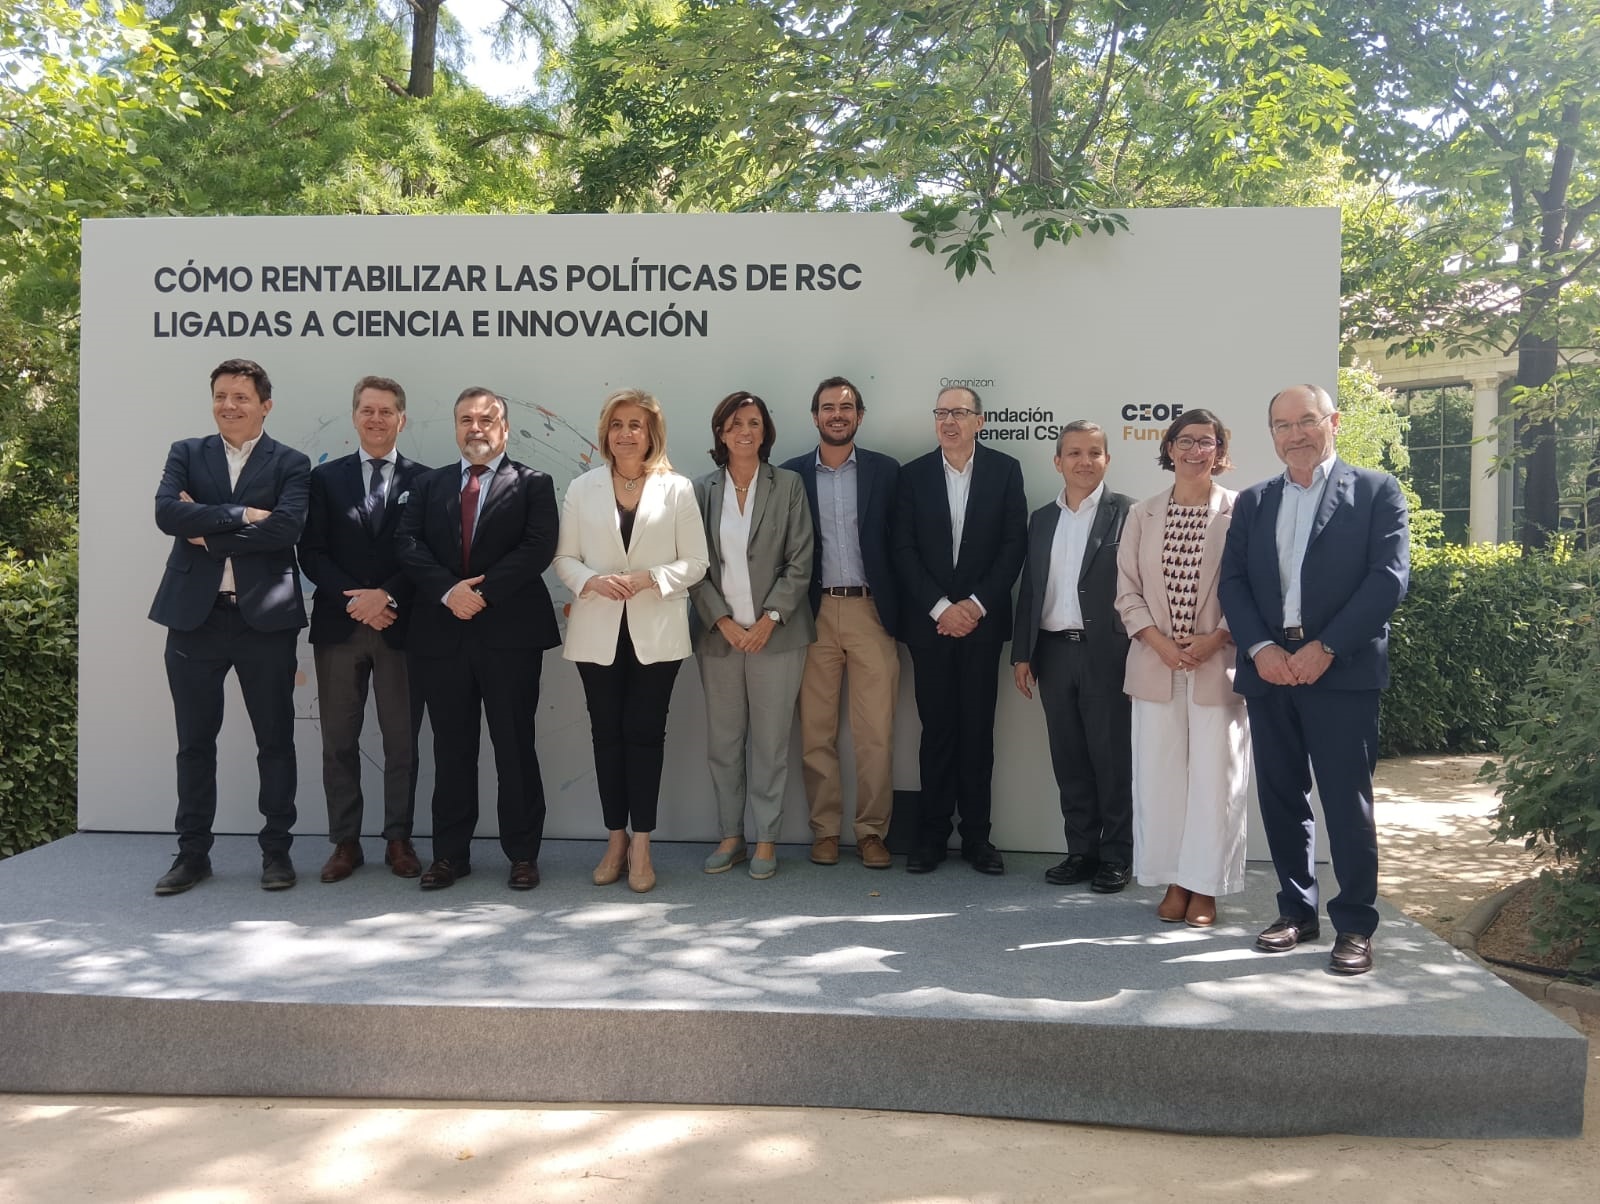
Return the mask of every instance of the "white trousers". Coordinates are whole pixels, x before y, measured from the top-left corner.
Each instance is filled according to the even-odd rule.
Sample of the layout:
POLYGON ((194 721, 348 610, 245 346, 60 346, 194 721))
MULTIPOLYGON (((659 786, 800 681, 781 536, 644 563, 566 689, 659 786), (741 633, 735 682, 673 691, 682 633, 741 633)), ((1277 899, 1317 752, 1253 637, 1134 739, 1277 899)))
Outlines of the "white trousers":
POLYGON ((1219 896, 1242 890, 1247 837, 1247 790, 1251 754, 1249 728, 1242 698, 1234 705, 1212 706, 1194 704, 1189 697, 1189 675, 1181 670, 1173 672, 1173 699, 1167 703, 1133 699, 1134 872, 1141 885, 1176 884, 1196 893, 1219 896))

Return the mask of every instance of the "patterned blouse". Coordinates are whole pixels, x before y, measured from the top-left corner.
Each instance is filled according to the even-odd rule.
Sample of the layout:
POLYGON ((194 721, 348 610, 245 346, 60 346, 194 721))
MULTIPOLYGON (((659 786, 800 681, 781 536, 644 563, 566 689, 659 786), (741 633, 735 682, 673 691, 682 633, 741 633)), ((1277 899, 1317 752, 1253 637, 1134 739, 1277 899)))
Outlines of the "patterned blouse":
POLYGON ((1185 507, 1169 500, 1165 519, 1162 566, 1172 624, 1171 636, 1176 639, 1193 635, 1202 555, 1210 514, 1209 504, 1185 507))

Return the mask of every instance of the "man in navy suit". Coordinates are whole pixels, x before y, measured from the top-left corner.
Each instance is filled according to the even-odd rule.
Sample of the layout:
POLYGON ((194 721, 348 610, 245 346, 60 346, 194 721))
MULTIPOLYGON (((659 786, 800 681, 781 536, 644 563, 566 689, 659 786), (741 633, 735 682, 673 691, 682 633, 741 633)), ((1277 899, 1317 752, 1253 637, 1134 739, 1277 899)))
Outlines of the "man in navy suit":
POLYGON ((900 466, 890 457, 858 446, 854 441, 866 410, 857 386, 841 375, 823 380, 814 391, 810 409, 821 440, 817 448, 782 465, 800 475, 807 491, 816 537, 810 599, 817 622, 817 639, 808 649, 799 702, 803 770, 813 836, 811 861, 829 866, 838 862, 843 809, 842 778, 838 750, 839 696, 844 674, 849 669, 850 727, 855 754, 856 798, 853 829, 858 855, 868 868, 888 868, 892 861, 886 842, 893 807, 892 744, 895 705, 898 696, 897 595, 890 552, 891 520, 900 466))
POLYGON ((396 442, 406 423, 404 388, 393 379, 368 375, 356 383, 351 410, 361 450, 319 465, 311 474, 309 513, 298 553, 302 570, 315 584, 310 632, 315 661, 323 749, 322 766, 332 853, 320 872, 323 883, 345 880, 364 860, 360 839, 364 805, 359 742, 370 684, 374 694, 383 750, 385 864, 399 877, 417 878, 422 870, 411 841, 416 777, 416 741, 422 713, 420 695, 410 690, 404 648, 415 591, 398 562, 394 534, 414 483, 428 468, 398 454, 396 442))
POLYGON ((223 683, 230 668, 236 674, 257 742, 264 890, 292 888, 296 879, 290 856, 297 776, 293 726, 297 631, 307 623, 294 550, 306 517, 310 467, 307 457, 264 434, 264 422, 273 405, 271 381, 257 362, 230 358, 211 372, 212 406, 218 434, 173 443, 155 499, 156 525, 174 540, 149 617, 168 628, 165 659, 178 736, 176 827, 179 851, 171 867, 155 886, 158 896, 183 893, 210 875, 211 829, 216 809, 216 739, 224 719, 223 683))
POLYGON ((951 387, 939 392, 933 412, 939 448, 902 466, 894 520, 894 554, 902 605, 900 636, 910 649, 915 675, 915 696, 922 729, 920 748, 920 833, 906 866, 910 873, 934 872, 945 858, 954 814, 959 810, 962 857, 980 873, 1003 874, 1003 859, 989 839, 994 722, 1002 646, 1012 633, 1011 590, 1025 557, 1027 509, 1020 465, 1014 458, 982 446, 977 437, 984 423, 981 398, 971 388, 951 387))
POLYGON ((397 540, 401 562, 418 591, 408 639, 412 683, 421 691, 433 734, 435 782, 432 804, 434 859, 420 878, 423 890, 444 889, 471 872, 470 844, 478 818, 478 761, 481 715, 486 717, 495 757, 500 844, 511 865, 508 886, 519 891, 539 885, 538 859, 546 808, 535 744, 535 725, 543 651, 560 643, 551 599, 541 576, 553 559, 560 521, 550 476, 509 459, 507 402, 489 389, 473 386, 460 393, 454 408, 455 435, 462 455, 458 463, 423 474, 402 514, 397 540))
POLYGON ((1277 920, 1257 937, 1257 949, 1280 953, 1319 936, 1314 817, 1309 799, 1314 774, 1340 893, 1326 907, 1337 936, 1329 959, 1332 972, 1351 976, 1371 969, 1371 939, 1377 925, 1377 847, 1372 805, 1372 773, 1376 765, 1380 691, 1388 684, 1388 620, 1406 592, 1410 573, 1405 499, 1393 476, 1345 464, 1333 450, 1340 417, 1328 393, 1316 385, 1296 385, 1277 393, 1269 405, 1269 424, 1276 452, 1287 472, 1241 492, 1235 504, 1219 581, 1219 597, 1239 652, 1235 688, 1247 701, 1262 816, 1280 885, 1277 920))

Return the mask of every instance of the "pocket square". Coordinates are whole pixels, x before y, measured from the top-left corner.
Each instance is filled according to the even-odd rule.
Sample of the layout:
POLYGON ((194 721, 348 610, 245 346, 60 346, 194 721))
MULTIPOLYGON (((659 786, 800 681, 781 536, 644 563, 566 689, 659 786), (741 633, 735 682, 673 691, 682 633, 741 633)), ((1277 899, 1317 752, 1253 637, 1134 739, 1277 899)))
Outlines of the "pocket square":
POLYGON ((409 498, 409 491, 404 491, 399 496, 396 502, 397 505, 402 505, 406 504, 409 498))

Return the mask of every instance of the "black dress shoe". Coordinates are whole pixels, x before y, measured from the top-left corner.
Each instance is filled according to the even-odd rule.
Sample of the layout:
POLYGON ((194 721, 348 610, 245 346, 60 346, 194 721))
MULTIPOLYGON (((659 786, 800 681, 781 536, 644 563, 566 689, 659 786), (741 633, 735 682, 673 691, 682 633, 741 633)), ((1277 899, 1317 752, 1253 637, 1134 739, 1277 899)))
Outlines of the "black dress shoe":
POLYGON ((1356 934, 1340 933, 1337 937, 1330 956, 1330 971, 1335 974, 1350 976, 1366 973, 1372 967, 1371 944, 1370 938, 1356 934))
POLYGON ((1286 952, 1295 948, 1297 944, 1318 938, 1319 928, 1316 920, 1300 921, 1281 916, 1258 935, 1254 947, 1265 952, 1286 952))
POLYGON ((1048 883, 1055 885, 1072 885, 1091 880, 1101 867, 1098 859, 1081 854, 1069 854, 1063 861, 1045 872, 1045 878, 1048 883))
POLYGON ((166 874, 158 880, 154 893, 159 896, 173 895, 185 892, 201 881, 211 876, 212 870, 208 855, 201 853, 179 853, 166 874))
POLYGON ((450 887, 459 879, 471 875, 470 863, 454 861, 447 859, 435 859, 420 876, 420 885, 422 890, 436 890, 450 887))
POLYGON ((1125 863, 1104 861, 1090 883, 1090 890, 1097 893, 1118 893, 1127 887, 1132 877, 1131 867, 1125 863))
POLYGON ((1003 875, 1005 871, 1003 860, 999 851, 989 842, 984 841, 963 845, 960 856, 980 873, 991 875, 1003 875))
POLYGON ((934 872, 946 858, 948 850, 923 847, 915 850, 908 855, 906 867, 908 872, 917 874, 934 872))
POLYGON ((540 875, 536 862, 525 860, 512 862, 507 884, 511 889, 523 891, 536 888, 540 883, 540 875))
POLYGON ((283 890, 293 887, 296 881, 296 874, 288 852, 264 852, 262 862, 263 868, 260 880, 261 889, 272 891, 283 890))

